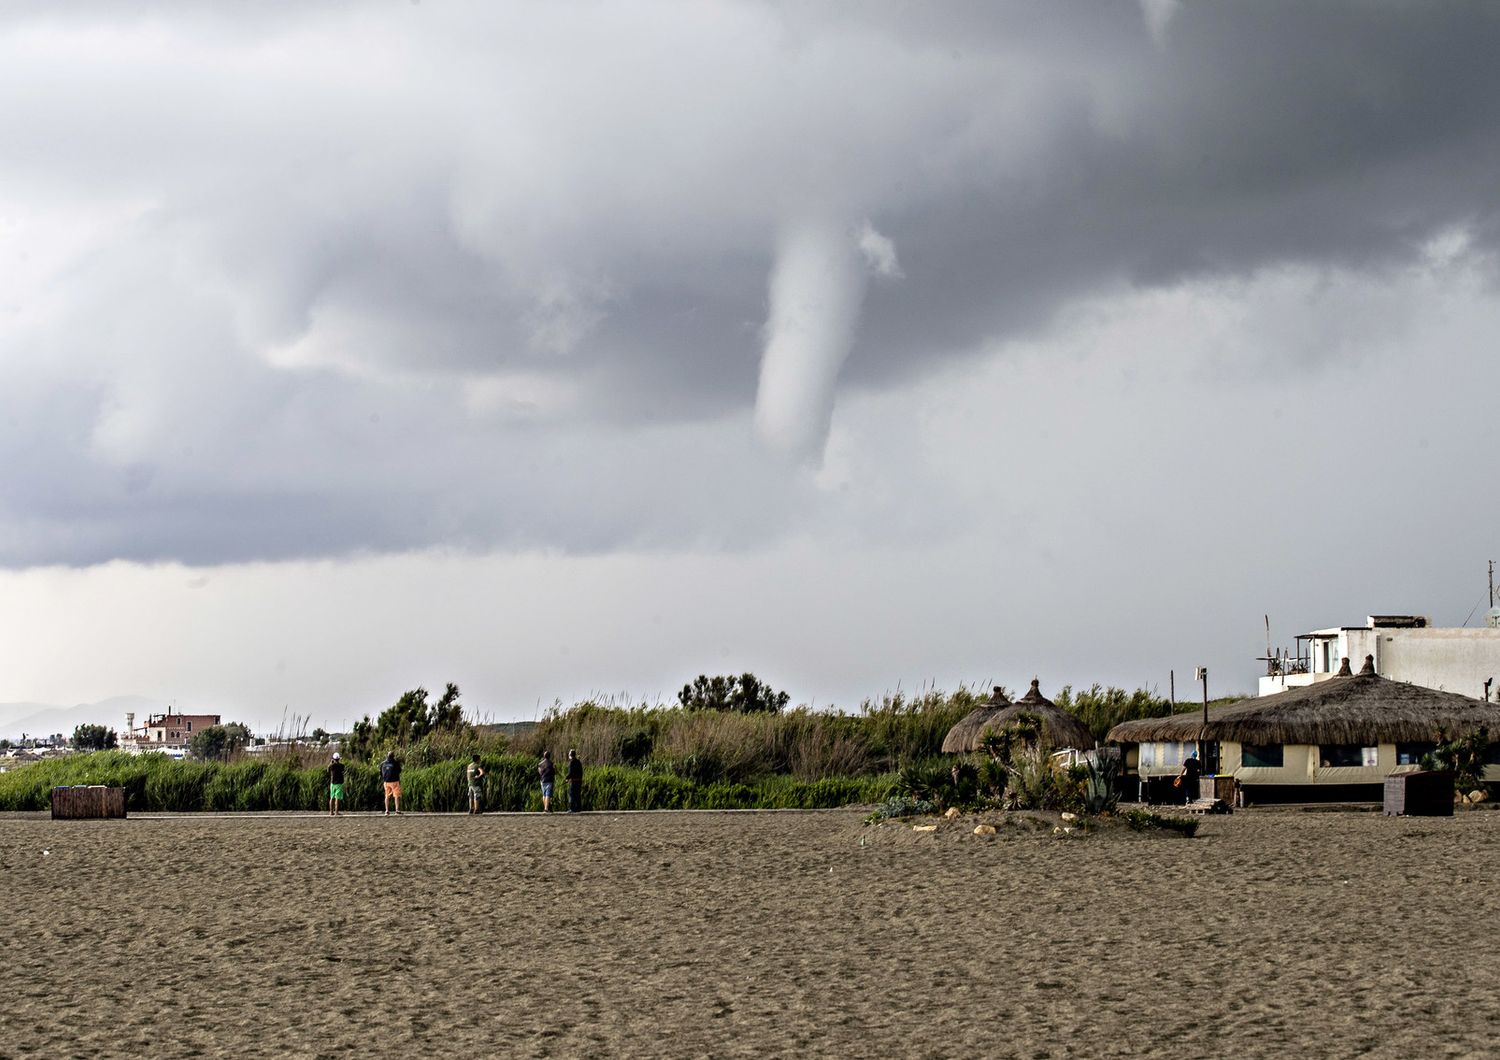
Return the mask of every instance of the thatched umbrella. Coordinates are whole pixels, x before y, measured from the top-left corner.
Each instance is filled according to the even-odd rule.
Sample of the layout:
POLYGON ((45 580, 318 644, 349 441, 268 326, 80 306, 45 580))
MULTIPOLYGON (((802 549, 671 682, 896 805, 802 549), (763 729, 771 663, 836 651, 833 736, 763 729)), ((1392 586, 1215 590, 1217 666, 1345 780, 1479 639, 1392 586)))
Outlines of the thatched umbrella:
POLYGON ((1210 709, 1206 725, 1200 711, 1119 723, 1108 732, 1106 740, 1118 743, 1217 741, 1234 741, 1244 744, 1366 744, 1378 742, 1424 742, 1453 737, 1485 727, 1500 735, 1500 706, 1457 694, 1390 680, 1375 673, 1372 656, 1368 656, 1359 674, 1351 674, 1346 658, 1337 675, 1325 681, 1210 709))
POLYGON ((1054 748, 1074 748, 1085 750, 1095 747, 1095 742, 1089 729, 1075 717, 1057 706, 1039 693, 1039 680, 1033 679, 1028 693, 1016 702, 1009 702, 998 685, 988 703, 970 712, 950 729, 942 745, 942 752, 959 753, 978 750, 985 730, 998 731, 1017 719, 1019 715, 1028 713, 1039 717, 1046 742, 1054 748))

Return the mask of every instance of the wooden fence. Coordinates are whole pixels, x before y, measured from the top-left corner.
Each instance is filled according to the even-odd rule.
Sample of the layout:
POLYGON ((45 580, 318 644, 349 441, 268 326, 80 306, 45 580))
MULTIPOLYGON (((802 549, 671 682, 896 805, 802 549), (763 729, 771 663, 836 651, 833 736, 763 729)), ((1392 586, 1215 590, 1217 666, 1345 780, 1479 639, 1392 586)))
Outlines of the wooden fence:
POLYGON ((126 818, 124 788, 99 785, 87 786, 54 787, 51 792, 51 809, 53 819, 126 818))

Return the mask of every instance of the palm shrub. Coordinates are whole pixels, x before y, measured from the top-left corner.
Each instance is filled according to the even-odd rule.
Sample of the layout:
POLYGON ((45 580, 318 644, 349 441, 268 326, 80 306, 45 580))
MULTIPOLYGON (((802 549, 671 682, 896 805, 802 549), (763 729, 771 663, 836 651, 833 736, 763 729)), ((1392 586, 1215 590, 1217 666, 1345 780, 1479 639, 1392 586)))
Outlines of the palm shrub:
POLYGON ((982 756, 973 765, 978 789, 983 796, 994 802, 1000 802, 1003 798, 1009 782, 1009 773, 1004 764, 989 756, 982 756))
POLYGON ((1439 742, 1438 746, 1424 758, 1423 768, 1450 771, 1454 774, 1456 789, 1465 794, 1482 785, 1489 740, 1487 728, 1481 727, 1477 731, 1448 740, 1439 742))
POLYGON ((1006 765, 1008 780, 1004 800, 1006 807, 1014 809, 1059 809, 1067 802, 1069 789, 1044 747, 1040 744, 1029 744, 1015 751, 1006 765))
POLYGON ((1005 774, 1003 805, 1013 809, 1057 809, 1077 800, 1077 778, 1071 780, 1056 768, 1052 760, 1040 717, 1030 712, 1021 712, 1013 721, 997 730, 986 730, 981 737, 981 747, 1005 774))
POLYGON ((1085 774, 1081 793, 1084 812, 1095 815, 1112 812, 1117 808, 1119 797, 1117 782, 1121 771, 1120 755, 1109 750, 1100 750, 1094 757, 1085 761, 1085 774))
POLYGON ((959 804, 960 798, 955 782, 953 769, 942 762, 929 760, 922 762, 909 763, 897 771, 897 793, 914 800, 932 803, 940 810, 959 804))

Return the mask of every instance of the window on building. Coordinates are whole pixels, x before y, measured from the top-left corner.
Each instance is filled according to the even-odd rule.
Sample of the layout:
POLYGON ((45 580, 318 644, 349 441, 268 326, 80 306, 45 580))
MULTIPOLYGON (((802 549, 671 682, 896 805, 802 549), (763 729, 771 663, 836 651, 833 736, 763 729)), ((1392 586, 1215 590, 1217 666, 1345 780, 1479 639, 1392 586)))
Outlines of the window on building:
POLYGON ((1425 757, 1436 749, 1436 743, 1430 741, 1422 742, 1417 742, 1396 743, 1396 765, 1420 765, 1425 757))
POLYGON ((1319 744, 1319 766, 1325 768, 1374 766, 1378 763, 1378 748, 1354 744, 1319 744))
POLYGON ((185 726, 186 732, 191 733, 192 731, 192 721, 186 721, 185 726))
POLYGON ((1284 763, 1284 746, 1280 744, 1243 744, 1241 749, 1242 763, 1245 767, 1268 768, 1281 768, 1284 763))

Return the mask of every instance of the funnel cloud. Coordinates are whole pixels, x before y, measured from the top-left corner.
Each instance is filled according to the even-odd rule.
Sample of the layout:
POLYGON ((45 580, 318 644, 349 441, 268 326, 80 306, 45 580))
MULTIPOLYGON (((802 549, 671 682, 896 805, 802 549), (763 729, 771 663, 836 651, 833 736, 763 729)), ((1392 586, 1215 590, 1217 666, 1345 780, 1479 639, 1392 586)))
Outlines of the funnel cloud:
POLYGON ((853 345, 870 272, 889 277, 901 276, 893 243, 866 221, 859 228, 818 220, 795 225, 782 234, 770 278, 768 320, 755 414, 756 433, 765 448, 787 460, 814 465, 819 464, 830 427, 837 376, 853 345))

